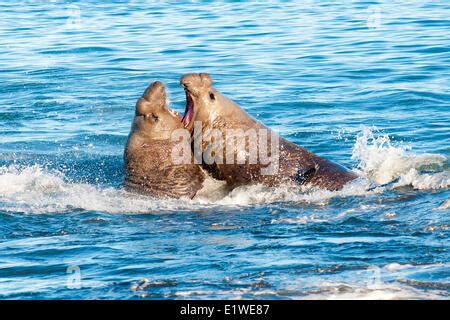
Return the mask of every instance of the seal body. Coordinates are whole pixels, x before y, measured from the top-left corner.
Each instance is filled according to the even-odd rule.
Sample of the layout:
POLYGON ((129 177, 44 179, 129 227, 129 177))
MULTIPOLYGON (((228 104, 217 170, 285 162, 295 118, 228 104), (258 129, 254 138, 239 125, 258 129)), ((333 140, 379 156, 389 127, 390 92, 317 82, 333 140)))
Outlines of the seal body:
POLYGON ((192 163, 182 164, 177 164, 173 162, 172 152, 177 142, 172 141, 171 136, 174 130, 183 129, 180 116, 167 107, 165 87, 161 82, 154 82, 147 89, 142 97, 137 101, 135 114, 131 130, 126 145, 124 153, 124 164, 125 174, 124 185, 127 189, 159 197, 174 198, 187 197, 192 198, 202 186, 205 177, 201 167, 192 163))
POLYGON ((211 146, 211 141, 207 133, 213 131, 222 133, 223 150, 214 150, 223 153, 222 159, 203 165, 215 178, 226 180, 231 187, 251 183, 262 183, 269 186, 275 186, 290 182, 302 185, 332 190, 339 190, 347 183, 357 177, 354 173, 303 148, 279 136, 247 114, 242 108, 212 87, 212 78, 207 74, 185 74, 180 81, 185 90, 186 96, 186 109, 183 121, 184 126, 192 133, 194 143, 201 140, 201 151, 203 159, 211 146), (274 164, 263 162, 260 157, 256 162, 251 160, 251 154, 256 152, 260 156, 263 149, 267 149, 266 155, 278 164, 271 170, 267 170, 274 164), (234 132, 239 131, 244 134, 243 148, 238 148, 235 140, 236 136, 229 135, 230 130, 234 132), (247 154, 245 160, 230 162, 226 156, 232 155, 236 161, 241 153, 247 154))

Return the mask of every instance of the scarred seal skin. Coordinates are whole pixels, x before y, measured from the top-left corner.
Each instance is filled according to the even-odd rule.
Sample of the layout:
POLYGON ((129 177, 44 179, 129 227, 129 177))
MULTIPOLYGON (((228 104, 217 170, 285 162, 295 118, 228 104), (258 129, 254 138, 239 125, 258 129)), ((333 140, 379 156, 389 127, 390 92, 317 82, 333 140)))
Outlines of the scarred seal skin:
POLYGON ((184 164, 174 164, 172 157, 172 151, 177 142, 171 139, 172 131, 183 128, 180 115, 167 106, 166 91, 163 83, 156 81, 149 86, 136 104, 135 114, 124 152, 124 164, 125 174, 124 185, 126 189, 136 191, 157 197, 168 198, 193 197, 201 187, 205 178, 201 167, 192 163, 184 164))
MULTIPOLYGON (((290 182, 301 185, 331 190, 339 190, 347 183, 357 178, 356 174, 301 147, 279 136, 247 114, 242 108, 219 92, 212 86, 213 82, 211 76, 205 73, 191 73, 183 76, 179 82, 184 89, 186 96, 186 110, 183 119, 183 124, 191 133, 195 141, 200 133, 208 132, 212 128, 220 131, 224 140, 223 159, 229 154, 236 156, 238 152, 235 143, 230 143, 227 133, 229 129, 240 129, 246 131, 250 129, 258 132, 262 130, 268 132, 265 145, 270 145, 272 139, 278 140, 278 166, 276 171, 271 174, 262 174, 262 168, 266 168, 268 164, 256 163, 248 161, 238 164, 224 161, 203 165, 215 178, 226 180, 229 185, 233 187, 244 184, 255 183, 260 183, 270 186, 275 186, 290 182), (194 130, 194 126, 201 125, 201 130, 194 130)), ((208 148, 208 141, 202 141, 201 150, 203 157, 208 148)), ((249 139, 245 145, 247 153, 249 150, 249 139)), ((258 149, 263 147, 258 139, 258 149)))

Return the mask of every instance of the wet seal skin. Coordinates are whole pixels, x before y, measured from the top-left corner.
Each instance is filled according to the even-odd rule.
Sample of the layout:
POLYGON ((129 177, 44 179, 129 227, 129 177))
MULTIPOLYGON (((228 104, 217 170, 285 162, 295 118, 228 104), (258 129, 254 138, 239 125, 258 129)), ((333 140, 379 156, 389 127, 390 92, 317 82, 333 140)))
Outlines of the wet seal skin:
POLYGON ((183 128, 180 115, 167 106, 166 97, 166 90, 163 83, 155 81, 145 91, 143 95, 137 102, 132 126, 124 152, 124 158, 125 176, 124 185, 126 189, 158 197, 171 198, 187 197, 192 199, 202 186, 205 177, 201 167, 192 163, 182 164, 174 164, 172 160, 172 151, 176 143, 171 139, 172 131, 183 128))
MULTIPOLYGON (((232 163, 225 161, 216 161, 211 164, 203 163, 203 167, 211 173, 215 178, 226 180, 229 185, 234 187, 240 185, 252 183, 262 183, 269 186, 275 186, 290 182, 297 184, 331 190, 339 190, 347 183, 357 178, 356 174, 301 147, 282 138, 247 114, 242 108, 219 92, 212 86, 213 82, 211 76, 205 73, 191 73, 183 76, 180 81, 186 95, 186 110, 183 119, 183 126, 190 131, 194 141, 201 141, 200 151, 204 159, 210 145, 207 140, 199 140, 201 134, 215 129, 220 131, 224 140, 223 147, 223 159, 230 154, 236 158, 241 150, 237 149, 236 144, 229 140, 227 131, 239 129, 246 131, 251 130, 255 132, 267 132, 266 138, 257 140, 258 149, 263 149, 273 141, 277 140, 277 166, 271 174, 264 174, 261 169, 267 169, 268 164, 260 162, 251 162, 248 157, 244 163, 232 163)), ((247 153, 252 146, 248 139, 244 146, 247 153)))

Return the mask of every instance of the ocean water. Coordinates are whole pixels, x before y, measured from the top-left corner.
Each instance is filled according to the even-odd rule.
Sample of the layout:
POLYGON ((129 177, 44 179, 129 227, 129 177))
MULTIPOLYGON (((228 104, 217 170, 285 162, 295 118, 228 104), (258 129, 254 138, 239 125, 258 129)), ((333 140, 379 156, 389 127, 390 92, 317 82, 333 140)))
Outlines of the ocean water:
POLYGON ((271 299, 449 299, 450 286, 449 227, 450 220, 450 4, 443 1, 396 1, 329 1, 277 2, 131 1, 97 2, 27 1, 20 3, 2 0, 0 7, 0 299, 226 299, 230 298, 271 299), (137 99, 154 79, 167 83, 173 108, 183 113, 185 97, 178 83, 181 75, 190 72, 210 72, 218 89, 239 103, 247 112, 288 139, 357 172, 362 177, 339 192, 246 186, 224 194, 220 183, 210 179, 201 194, 192 200, 160 200, 128 193, 121 188, 124 173, 122 155, 137 99))

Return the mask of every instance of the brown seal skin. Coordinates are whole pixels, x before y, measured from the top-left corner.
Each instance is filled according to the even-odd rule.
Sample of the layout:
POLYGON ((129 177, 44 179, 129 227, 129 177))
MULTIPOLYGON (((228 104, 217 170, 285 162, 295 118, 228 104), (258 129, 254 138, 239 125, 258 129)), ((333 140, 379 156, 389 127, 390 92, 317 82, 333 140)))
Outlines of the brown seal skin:
POLYGON ((181 116, 167 107, 165 86, 160 82, 153 82, 146 90, 142 97, 137 101, 135 115, 124 153, 124 160, 125 176, 124 185, 127 189, 158 197, 173 198, 187 197, 192 198, 202 186, 204 179, 204 173, 199 165, 189 164, 172 164, 172 147, 177 143, 171 141, 171 134, 173 130, 182 129, 181 116))
MULTIPOLYGON (((234 187, 239 185, 251 183, 262 183, 269 186, 281 185, 287 182, 330 190, 339 190, 347 183, 357 177, 354 173, 303 148, 276 135, 279 140, 279 167, 277 173, 270 175, 263 175, 260 170, 266 166, 259 164, 249 164, 248 158, 244 164, 225 164, 215 163, 203 166, 216 178, 226 180, 229 185, 234 187)), ((187 74, 182 77, 180 83, 186 94, 186 110, 183 120, 184 126, 195 136, 194 121, 201 121, 202 130, 203 134, 208 129, 219 129, 222 133, 224 141, 224 160, 228 151, 236 154, 236 146, 228 143, 225 131, 229 129, 241 129, 245 131, 249 129, 264 129, 269 130, 268 139, 270 143, 270 130, 250 116, 239 106, 212 87, 212 78, 207 74, 201 73, 199 74, 187 74), (230 151, 226 148, 235 148, 230 151)), ((202 141, 202 152, 204 153, 210 141, 202 141)), ((250 143, 246 140, 246 152, 250 143)), ((198 138, 194 136, 194 140, 198 138)))

